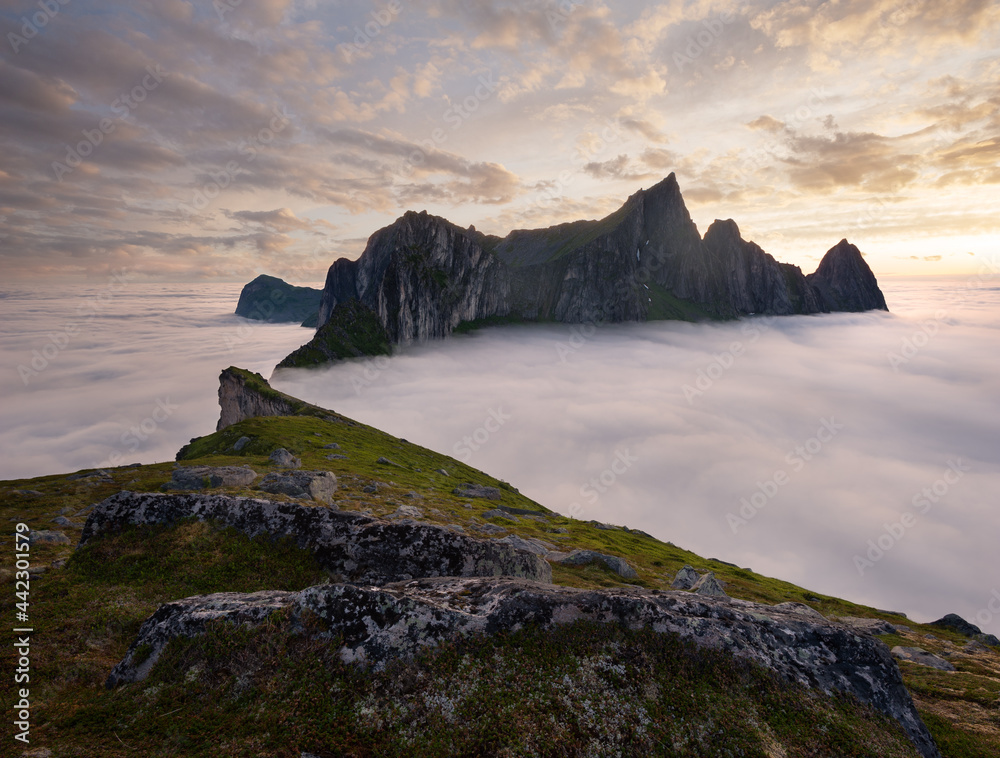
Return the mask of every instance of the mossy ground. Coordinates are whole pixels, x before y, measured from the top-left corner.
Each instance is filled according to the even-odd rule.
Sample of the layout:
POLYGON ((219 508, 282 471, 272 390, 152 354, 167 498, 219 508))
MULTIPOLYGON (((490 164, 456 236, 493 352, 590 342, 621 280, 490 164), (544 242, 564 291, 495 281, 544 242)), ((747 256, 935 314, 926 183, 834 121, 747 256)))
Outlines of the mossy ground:
MULTIPOLYGON (((768 680, 764 673, 698 655, 669 637, 651 639, 614 629, 568 628, 552 635, 531 632, 449 648, 389 675, 366 674, 339 665, 330 646, 304 642, 283 632, 279 620, 256 636, 229 629, 179 647, 157 664, 155 680, 107 692, 102 685, 146 618, 163 602, 216 591, 297 590, 327 578, 308 555, 287 544, 252 539, 208 524, 187 522, 169 527, 130 530, 74 552, 73 545, 34 544, 31 563, 46 570, 31 581, 33 746, 51 746, 55 756, 294 755, 297 748, 325 755, 581 755, 599 739, 613 747, 591 754, 725 755, 717 739, 745 748, 733 755, 907 755, 891 725, 846 701, 813 700, 768 680), (650 685, 614 713, 602 715, 601 702, 641 681, 650 685), (460 729, 443 703, 465 687, 475 690, 457 710, 470 727, 460 729), (573 684, 572 692, 559 689, 564 676, 573 684), (828 724, 826 732, 811 729, 813 723, 828 724)), ((247 464, 262 475, 273 469, 267 455, 280 446, 303 458, 303 468, 330 470, 338 476, 337 506, 384 516, 403 504, 418 505, 429 523, 458 524, 471 534, 498 501, 460 498, 451 491, 467 481, 500 488, 502 505, 543 512, 547 516, 489 519, 514 534, 543 539, 562 551, 584 548, 623 556, 638 572, 637 586, 665 589, 683 564, 714 571, 732 596, 767 603, 802 601, 826 615, 866 616, 909 625, 924 648, 966 642, 959 636, 712 560, 626 528, 608 529, 550 512, 509 485, 450 458, 343 417, 303 405, 303 416, 250 419, 186 445, 180 464, 247 464), (252 441, 238 454, 231 447, 243 435, 252 441)), ((903 664, 904 678, 947 757, 1000 755, 997 704, 1000 658, 995 650, 958 663, 958 675, 903 664)), ((157 491, 170 479, 173 463, 110 469, 105 476, 50 476, 0 483, 0 521, 24 521, 34 529, 61 529, 76 543, 80 528, 54 526, 51 520, 61 513, 82 526, 88 506, 120 490, 157 491)), ((556 583, 580 587, 621 586, 626 582, 605 568, 553 566, 556 583)), ((2 538, 8 557, 0 570, 8 597, 14 597, 10 536, 2 538)), ((5 671, 13 670, 13 649, 8 644, 0 657, 5 671)), ((228 489, 229 494, 262 495, 256 489, 228 489)))

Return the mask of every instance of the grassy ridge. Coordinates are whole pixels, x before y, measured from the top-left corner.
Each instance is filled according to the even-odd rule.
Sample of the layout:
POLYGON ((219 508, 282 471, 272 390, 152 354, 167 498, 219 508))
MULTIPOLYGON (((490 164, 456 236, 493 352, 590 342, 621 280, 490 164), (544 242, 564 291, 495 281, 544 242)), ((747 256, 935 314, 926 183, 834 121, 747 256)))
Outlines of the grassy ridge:
MULTIPOLYGON (((318 646, 290 636, 281 619, 253 634, 224 627, 206 638, 172 645, 149 681, 106 692, 102 684, 145 620, 162 602, 216 591, 297 590, 326 579, 308 554, 282 543, 257 540, 209 524, 188 522, 172 526, 129 530, 74 552, 72 545, 35 544, 32 564, 48 567, 32 580, 32 623, 38 631, 32 651, 33 745, 48 745, 62 755, 296 755, 295 750, 314 750, 319 755, 577 755, 587 749, 668 755, 823 755, 840 756, 911 755, 892 724, 851 702, 811 698, 755 669, 690 650, 674 638, 609 628, 567 627, 552 635, 527 631, 499 639, 467 641, 380 675, 339 665, 332 645, 318 646)), ((997 714, 1000 664, 996 651, 964 658, 955 655, 967 641, 955 632, 928 627, 695 554, 633 530, 603 528, 549 511, 503 482, 444 455, 304 403, 301 416, 250 419, 192 442, 182 452, 180 464, 247 464, 261 474, 273 469, 266 456, 281 446, 303 458, 303 468, 332 470, 339 477, 338 507, 386 516, 404 503, 422 508, 425 522, 462 525, 468 533, 488 521, 515 534, 543 539, 562 551, 583 547, 624 557, 640 575, 629 583, 663 590, 685 564, 714 571, 732 596, 767 603, 802 601, 826 615, 866 616, 907 623, 912 631, 887 643, 916 645, 951 656, 961 671, 955 675, 904 664, 901 670, 922 714, 949 757, 1000 755, 997 714), (498 502, 457 497, 451 491, 465 481, 496 487, 503 493, 499 504, 547 513, 545 519, 484 517, 498 502), (252 441, 237 454, 231 447, 243 435, 252 441)), ((122 489, 157 492, 169 479, 173 464, 165 463, 72 478, 63 475, 0 483, 0 519, 27 521, 34 529, 61 528, 75 540, 80 531, 51 524, 60 513, 82 525, 88 506, 122 489)), ((554 565, 555 582, 578 587, 622 586, 624 579, 598 566, 569 567, 554 565)), ((5 565, 1 574, 13 598, 13 574, 5 565)), ((2 666, 13 665, 13 650, 5 645, 2 666)), ((260 497, 252 487, 225 491, 260 497)))

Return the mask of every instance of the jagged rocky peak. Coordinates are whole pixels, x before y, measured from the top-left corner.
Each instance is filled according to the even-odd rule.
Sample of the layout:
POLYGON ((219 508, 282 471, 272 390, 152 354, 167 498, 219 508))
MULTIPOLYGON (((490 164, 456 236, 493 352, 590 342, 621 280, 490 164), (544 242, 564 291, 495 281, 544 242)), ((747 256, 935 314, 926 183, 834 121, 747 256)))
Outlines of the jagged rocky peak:
POLYGON ((858 248, 844 239, 826 253, 815 272, 807 277, 810 284, 818 293, 826 310, 833 311, 849 311, 888 310, 884 296, 878 286, 876 278, 858 248))
MULTIPOLYGON (((874 276, 857 249, 845 242, 830 252, 816 273, 806 278, 797 266, 780 263, 754 243, 743 239, 735 220, 716 221, 702 238, 685 204, 676 175, 672 173, 655 186, 637 191, 615 212, 600 220, 580 220, 543 229, 513 231, 504 237, 489 236, 426 213, 407 212, 390 225, 373 234, 359 260, 339 259, 329 270, 319 314, 319 325, 326 323, 339 305, 355 299, 371 311, 392 345, 448 336, 459 324, 492 319, 565 322, 729 319, 751 314, 785 315, 887 308, 874 276)), ((324 350, 322 335, 319 343, 303 347, 308 356, 339 356, 338 351, 324 350)))

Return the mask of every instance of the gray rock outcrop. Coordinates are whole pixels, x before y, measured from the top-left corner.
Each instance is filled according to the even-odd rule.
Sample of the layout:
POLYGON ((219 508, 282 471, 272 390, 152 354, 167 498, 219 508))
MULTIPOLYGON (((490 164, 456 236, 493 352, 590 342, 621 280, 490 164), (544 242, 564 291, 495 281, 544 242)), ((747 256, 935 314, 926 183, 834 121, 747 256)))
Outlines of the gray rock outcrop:
POLYGON ((390 523, 358 514, 292 503, 222 495, 138 493, 123 491, 108 498, 96 506, 85 523, 80 544, 84 545, 103 534, 117 531, 127 525, 170 524, 191 517, 232 527, 249 536, 268 535, 271 539, 291 538, 299 547, 310 551, 321 566, 346 581, 376 585, 418 577, 445 576, 514 576, 549 582, 552 576, 549 564, 539 556, 517 550, 508 544, 456 534, 443 527, 411 523, 390 523))
POLYGON ((218 396, 221 409, 220 419, 217 425, 217 432, 248 418, 264 416, 284 416, 295 415, 297 408, 291 400, 276 392, 262 392, 256 386, 255 380, 266 383, 263 379, 243 370, 230 367, 224 370, 221 375, 218 396))
POLYGON ((600 563, 624 579, 634 579, 638 578, 637 572, 623 559, 619 557, 588 550, 574 550, 565 557, 558 561, 565 565, 586 565, 592 563, 600 563))
POLYGON ((912 647, 896 646, 891 649, 891 653, 893 657, 919 665, 928 667, 944 671, 955 671, 956 669, 954 665, 940 657, 920 648, 912 647))
POLYGON ((929 624, 935 626, 941 628, 950 629, 973 639, 981 643, 1000 647, 1000 640, 995 635, 983 633, 980 627, 967 621, 959 615, 951 613, 929 624))
POLYGON ((677 572, 670 588, 677 590, 688 590, 692 589, 699 579, 700 575, 690 565, 686 565, 677 572))
POLYGON ((701 576, 691 589, 696 594, 720 598, 728 596, 724 590, 722 585, 712 572, 709 572, 701 576))
POLYGON ((181 466, 173 469, 171 481, 164 488, 170 490, 182 490, 187 491, 223 487, 243 487, 248 486, 257 478, 257 473, 248 467, 227 466, 223 467, 199 466, 181 466))
POLYGON ((501 499, 501 491, 497 488, 478 484, 464 483, 453 489, 452 493, 458 497, 471 498, 477 498, 493 500, 497 500, 501 499))
POLYGON ((333 472, 323 471, 289 471, 287 472, 273 472, 265 475, 259 486, 260 490, 273 494, 283 494, 298 498, 307 498, 323 503, 330 504, 338 486, 337 479, 333 472))
POLYGON ((581 620, 673 633, 706 647, 722 650, 758 663, 786 678, 828 694, 837 691, 848 693, 895 719, 907 732, 924 758, 941 758, 916 711, 889 650, 878 641, 842 626, 742 600, 725 601, 685 593, 619 589, 597 591, 573 589, 514 579, 437 578, 415 580, 376 588, 337 584, 318 585, 299 592, 263 592, 245 595, 226 593, 184 599, 161 606, 140 628, 139 634, 108 679, 108 687, 143 679, 171 638, 197 636, 209 621, 223 619, 246 625, 260 624, 274 609, 290 609, 294 618, 308 611, 326 621, 329 631, 304 632, 341 641, 341 659, 378 667, 463 635, 500 633, 532 624, 545 628, 581 620))
POLYGON ((295 456, 284 448, 279 448, 271 452, 269 459, 270 462, 278 466, 286 468, 299 468, 302 464, 301 459, 295 456))

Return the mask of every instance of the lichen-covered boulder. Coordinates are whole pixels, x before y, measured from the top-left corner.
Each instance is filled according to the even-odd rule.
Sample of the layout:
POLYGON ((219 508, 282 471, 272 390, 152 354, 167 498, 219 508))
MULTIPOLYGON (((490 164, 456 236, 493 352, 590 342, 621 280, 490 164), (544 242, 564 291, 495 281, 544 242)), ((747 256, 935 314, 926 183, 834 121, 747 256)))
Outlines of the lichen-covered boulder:
POLYGON ((604 564, 608 568, 623 578, 628 579, 634 579, 638 578, 637 572, 623 559, 619 557, 588 550, 575 550, 558 561, 565 565, 584 565, 595 562, 604 564))
POLYGON ((164 488, 168 490, 198 490, 223 487, 244 487, 249 485, 257 478, 257 473, 248 467, 242 466, 225 466, 221 467, 201 466, 180 466, 172 470, 172 479, 164 488))
POLYGON ((259 486, 261 490, 273 494, 285 494, 292 497, 311 499, 322 503, 330 504, 338 486, 336 475, 328 471, 282 471, 269 473, 265 476, 259 486))
POLYGON ((258 624, 275 610, 284 609, 299 632, 339 641, 341 659, 377 667, 468 634, 493 634, 512 631, 530 623, 544 629, 578 620, 620 624, 632 629, 646 628, 663 633, 674 633, 697 644, 747 658, 787 678, 828 694, 837 691, 848 693, 897 720, 925 758, 941 758, 907 691, 892 656, 881 642, 837 624, 746 601, 717 599, 688 593, 628 589, 582 590, 514 579, 466 578, 435 578, 391 584, 380 588, 335 584, 316 585, 297 593, 277 592, 237 595, 230 593, 189 598, 164 605, 144 623, 122 661, 113 670, 107 685, 141 680, 172 637, 194 637, 210 621, 225 619, 244 625, 258 624), (300 625, 293 622, 307 612, 325 621, 320 625, 300 625))
POLYGON ((447 576, 511 576, 551 582, 551 567, 543 558, 517 549, 506 543, 459 534, 440 526, 408 522, 391 523, 359 514, 293 503, 223 495, 138 493, 124 491, 108 498, 97 505, 87 518, 81 538, 81 546, 105 533, 117 531, 130 524, 169 524, 188 518, 213 521, 236 529, 252 537, 266 535, 273 539, 289 537, 301 548, 311 551, 321 565, 344 581, 377 585, 420 577, 447 576))

